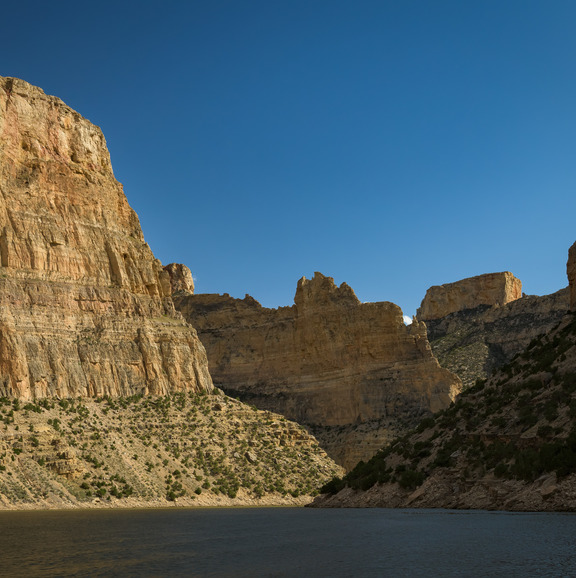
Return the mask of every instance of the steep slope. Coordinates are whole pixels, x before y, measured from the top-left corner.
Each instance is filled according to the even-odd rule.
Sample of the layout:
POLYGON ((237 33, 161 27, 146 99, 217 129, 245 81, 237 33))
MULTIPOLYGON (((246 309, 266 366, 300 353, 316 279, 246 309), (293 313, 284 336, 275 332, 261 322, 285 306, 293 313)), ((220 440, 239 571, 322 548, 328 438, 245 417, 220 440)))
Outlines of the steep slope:
POLYGON ((27 403, 0 397, 0 509, 115 507, 130 507, 216 505, 305 504, 319 485, 341 471, 318 446, 317 441, 300 426, 280 416, 251 408, 216 391, 213 395, 180 392, 165 396, 141 396, 87 399, 56 400, 46 398, 27 403))
POLYGON ((388 302, 362 304, 348 285, 336 286, 332 278, 316 273, 312 279, 303 278, 299 281, 293 306, 276 309, 264 308, 249 296, 242 300, 223 295, 200 295, 182 294, 174 296, 176 306, 198 331, 206 349, 214 382, 225 391, 262 409, 274 411, 309 427, 329 454, 339 463, 347 467, 371 456, 381 445, 424 415, 448 405, 460 388, 460 382, 455 376, 440 367, 430 351, 424 325, 417 322, 405 327, 400 307, 388 302))
POLYGON ((124 196, 121 185, 115 180, 102 131, 60 101, 22 80, 0 77, 0 394, 26 399, 54 396, 61 397, 148 394, 162 395, 175 391, 209 392, 212 388, 205 352, 194 330, 174 311, 169 277, 144 240, 137 217, 124 196))
MULTIPOLYGON (((571 310, 554 330, 533 340, 525 350, 486 381, 482 381, 461 394, 453 405, 422 422, 413 433, 397 440, 367 463, 361 463, 342 480, 334 480, 324 488, 326 495, 316 501, 316 506, 355 506, 480 508, 518 510, 576 510, 576 312, 574 302, 571 310)), ((573 268, 576 255, 572 247, 568 263, 569 287, 574 290, 573 268)))

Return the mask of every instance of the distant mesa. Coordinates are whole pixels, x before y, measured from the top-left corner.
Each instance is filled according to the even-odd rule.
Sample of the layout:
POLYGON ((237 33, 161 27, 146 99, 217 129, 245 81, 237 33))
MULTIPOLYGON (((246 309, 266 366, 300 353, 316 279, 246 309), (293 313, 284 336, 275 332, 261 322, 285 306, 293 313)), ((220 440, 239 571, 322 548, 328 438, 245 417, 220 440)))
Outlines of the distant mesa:
POLYGON ((491 273, 468 278, 452 283, 430 287, 417 312, 417 318, 422 321, 441 318, 458 311, 475 308, 482 305, 492 306, 497 305, 504 305, 522 297, 522 282, 509 272, 491 273))
POLYGON ((536 337, 553 329, 569 309, 569 289, 564 289, 547 296, 523 296, 521 281, 508 272, 481 275, 445 285, 430 287, 417 314, 418 319, 426 322, 428 338, 434 353, 441 365, 457 374, 462 380, 464 389, 475 384, 476 380, 486 378, 499 367, 509 362, 536 337))

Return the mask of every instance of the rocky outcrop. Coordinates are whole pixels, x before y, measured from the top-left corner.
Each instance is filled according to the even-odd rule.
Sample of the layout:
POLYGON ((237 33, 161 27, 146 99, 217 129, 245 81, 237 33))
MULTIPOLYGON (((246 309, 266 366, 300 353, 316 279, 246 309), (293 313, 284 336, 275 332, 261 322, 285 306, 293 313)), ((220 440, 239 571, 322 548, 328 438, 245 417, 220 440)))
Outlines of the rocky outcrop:
POLYGON ((471 309, 485 305, 489 306, 504 305, 522 297, 522 282, 509 272, 501 272, 482 275, 461 280, 456 282, 443 285, 430 287, 417 313, 418 319, 426 322, 430 320, 438 319, 459 311, 471 309))
POLYGON ((570 291, 570 307, 572 311, 576 311, 576 242, 570 247, 568 256, 567 267, 567 274, 569 283, 570 291))
POLYGON ((227 295, 191 295, 174 297, 176 306, 197 329, 207 351, 211 373, 215 383, 225 391, 260 408, 275 411, 308 426, 335 460, 346 467, 351 467, 360 459, 367 459, 379 445, 423 415, 447 406, 460 389, 460 381, 448 371, 440 367, 430 351, 424 323, 404 324, 401 309, 392 303, 361 303, 347 284, 336 287, 332 278, 316 273, 312 279, 299 280, 293 306, 274 309, 263 308, 254 298, 235 299, 227 295), (358 428, 366 432, 359 441, 353 430, 358 428), (356 444, 345 443, 345 439, 354 439, 356 444))
POLYGON ((154 257, 143 236, 137 216, 126 200, 121 185, 115 180, 102 131, 57 99, 21 80, 0 77, 0 394, 22 398, 127 395, 138 393, 161 394, 176 390, 211 391, 212 385, 203 348, 195 332, 173 308, 170 275, 154 257))
POLYGON ((169 275, 171 290, 172 295, 189 294, 194 294, 194 283, 192 274, 189 268, 183 264, 171 263, 163 268, 169 275))
POLYGON ((457 374, 462 380, 464 389, 473 385, 477 379, 485 379, 500 366, 511 361, 514 356, 526 348, 532 340, 554 328, 569 310, 569 291, 567 287, 551 295, 543 296, 526 296, 503 305, 485 305, 452 313, 443 318, 433 319, 426 322, 430 344, 433 352, 442 366, 457 374))

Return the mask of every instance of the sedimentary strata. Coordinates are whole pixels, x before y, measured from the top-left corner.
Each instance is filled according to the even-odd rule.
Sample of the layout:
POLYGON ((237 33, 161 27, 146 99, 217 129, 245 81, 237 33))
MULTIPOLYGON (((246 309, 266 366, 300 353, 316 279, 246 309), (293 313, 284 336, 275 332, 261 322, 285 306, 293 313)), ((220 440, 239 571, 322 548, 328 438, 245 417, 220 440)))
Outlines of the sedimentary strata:
POLYGON ((210 392, 212 385, 203 348, 195 332, 173 308, 170 275, 154 257, 143 236, 137 216, 128 204, 121 185, 115 180, 102 131, 55 97, 47 95, 40 89, 15 78, 0 78, 0 395, 22 398, 157 394, 186 390, 210 392))
POLYGON ((461 280, 453 283, 430 287, 417 312, 418 319, 426 322, 430 320, 442 318, 452 313, 463 310, 471 309, 484 305, 503 305, 522 297, 522 282, 509 272, 486 274, 461 280))
POLYGON ((227 295, 174 295, 176 307, 198 331, 206 349, 213 381, 225 391, 262 408, 278 412, 311 428, 323 446, 338 463, 351 467, 360 459, 366 459, 383 443, 423 415, 447 406, 460 389, 460 380, 439 366, 429 347, 424 324, 416 322, 409 326, 404 325, 402 310, 391 302, 361 303, 347 284, 336 286, 332 278, 316 273, 312 279, 299 280, 293 306, 268 310, 248 295, 245 299, 234 299, 227 295))

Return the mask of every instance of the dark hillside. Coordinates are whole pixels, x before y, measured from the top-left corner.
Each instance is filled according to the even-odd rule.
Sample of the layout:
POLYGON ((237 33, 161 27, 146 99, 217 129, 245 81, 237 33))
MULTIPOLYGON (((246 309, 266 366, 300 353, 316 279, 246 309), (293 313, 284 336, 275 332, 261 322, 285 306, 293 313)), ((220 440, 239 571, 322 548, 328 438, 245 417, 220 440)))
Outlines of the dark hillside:
POLYGON ((460 395, 450 407, 422 421, 415 431, 397 440, 366 463, 362 462, 343 479, 334 479, 322 488, 326 495, 314 502, 319 506, 445 507, 526 510, 576 510, 576 315, 570 312, 549 335, 535 338, 526 349, 486 381, 481 381, 460 395))

